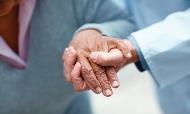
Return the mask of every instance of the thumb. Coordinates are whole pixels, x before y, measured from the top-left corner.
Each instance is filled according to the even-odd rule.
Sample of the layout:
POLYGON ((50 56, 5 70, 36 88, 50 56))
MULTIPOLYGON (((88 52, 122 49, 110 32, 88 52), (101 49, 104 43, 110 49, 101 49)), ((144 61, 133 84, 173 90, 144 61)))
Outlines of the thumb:
POLYGON ((90 61, 91 59, 94 63, 104 66, 117 66, 123 62, 124 58, 124 57, 121 51, 117 49, 111 49, 109 53, 100 51, 98 52, 92 52, 90 55, 90 61))

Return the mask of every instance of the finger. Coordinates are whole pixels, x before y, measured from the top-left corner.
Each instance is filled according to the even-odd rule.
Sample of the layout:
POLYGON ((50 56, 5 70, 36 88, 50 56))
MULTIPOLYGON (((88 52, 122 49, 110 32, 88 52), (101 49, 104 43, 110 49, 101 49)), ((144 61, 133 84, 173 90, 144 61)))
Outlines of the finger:
POLYGON ((103 52, 92 52, 90 55, 90 60, 91 60, 97 64, 104 66, 118 66, 118 64, 120 64, 124 59, 124 57, 120 50, 116 49, 112 49, 109 53, 103 52))
POLYGON ((88 88, 87 84, 86 84, 81 75, 81 66, 79 62, 77 62, 74 67, 71 73, 72 82, 75 90, 76 91, 78 92, 87 90, 88 88))
POLYGON ((96 76, 95 76, 92 68, 90 64, 91 63, 89 63, 87 58, 79 54, 78 58, 81 65, 81 70, 82 76, 85 81, 88 85, 91 90, 95 93, 98 94, 102 92, 101 86, 97 79, 96 80, 96 76))
POLYGON ((74 49, 73 47, 68 47, 70 48, 66 48, 64 52, 63 57, 62 56, 64 67, 64 71, 65 77, 68 82, 71 82, 71 76, 70 75, 75 63, 77 59, 77 53, 74 49))
POLYGON ((102 91, 104 96, 107 96, 108 97, 112 95, 113 93, 108 79, 105 71, 105 68, 92 62, 90 62, 93 69, 95 75, 100 83, 101 87, 103 91, 102 91))
POLYGON ((119 40, 116 44, 118 49, 120 49, 125 57, 127 58, 131 58, 132 56, 130 49, 128 47, 123 41, 119 40))
POLYGON ((117 75, 115 67, 114 67, 108 66, 110 67, 106 67, 106 73, 111 84, 113 88, 118 88, 120 86, 117 75))
POLYGON ((127 58, 131 58, 132 56, 130 49, 128 47, 124 41, 122 40, 115 39, 105 36, 105 37, 107 40, 107 44, 109 47, 109 49, 116 48, 122 51, 123 55, 127 58))

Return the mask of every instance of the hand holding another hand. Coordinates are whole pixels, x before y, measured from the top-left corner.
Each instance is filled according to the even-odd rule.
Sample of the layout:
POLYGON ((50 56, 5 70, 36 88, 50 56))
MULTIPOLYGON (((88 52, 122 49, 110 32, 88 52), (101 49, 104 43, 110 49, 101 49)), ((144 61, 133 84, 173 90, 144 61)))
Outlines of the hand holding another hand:
POLYGON ((123 40, 123 41, 126 45, 130 51, 131 53, 131 57, 127 58, 123 56, 122 52, 118 49, 117 48, 111 49, 108 53, 99 51, 93 52, 90 54, 90 60, 99 65, 106 66, 112 66, 116 68, 116 71, 118 71, 124 66, 128 64, 137 62, 139 60, 138 57, 137 53, 135 49, 132 45, 128 40, 123 40))
POLYGON ((116 73, 116 68, 118 69, 123 65, 131 61, 133 61, 132 59, 132 55, 131 50, 133 49, 132 47, 130 51, 130 48, 125 44, 129 42, 124 42, 121 40, 110 38, 111 37, 102 36, 98 31, 94 30, 85 30, 78 33, 71 42, 69 46, 71 47, 66 49, 63 55, 64 67, 64 73, 66 77, 67 81, 71 82, 73 85, 76 91, 82 91, 90 89, 94 92, 98 94, 102 92, 104 96, 111 96, 113 92, 111 86, 115 88, 116 88, 120 85, 119 84, 116 73))

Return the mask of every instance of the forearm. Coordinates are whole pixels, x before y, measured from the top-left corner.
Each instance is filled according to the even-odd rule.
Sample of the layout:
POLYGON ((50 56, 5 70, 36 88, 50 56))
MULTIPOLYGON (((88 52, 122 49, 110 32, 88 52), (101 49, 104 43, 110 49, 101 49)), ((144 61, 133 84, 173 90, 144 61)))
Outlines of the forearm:
POLYGON ((182 12, 178 12, 170 15, 164 20, 151 26, 139 31, 132 33, 132 35, 136 41, 145 61, 147 64, 149 69, 152 74, 153 77, 157 83, 160 87, 164 87, 177 81, 189 75, 190 75, 189 69, 188 69, 190 64, 189 60, 190 54, 189 50, 190 40, 190 31, 189 33, 190 27, 190 8, 186 11, 182 12))

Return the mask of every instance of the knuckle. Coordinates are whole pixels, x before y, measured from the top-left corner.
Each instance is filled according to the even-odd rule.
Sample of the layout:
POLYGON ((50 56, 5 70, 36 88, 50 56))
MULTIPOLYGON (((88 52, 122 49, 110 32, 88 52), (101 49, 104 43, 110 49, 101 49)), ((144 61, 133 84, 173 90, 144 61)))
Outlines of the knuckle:
POLYGON ((102 86, 104 87, 102 88, 108 88, 109 87, 109 83, 107 78, 105 69, 100 66, 96 66, 95 68, 94 66, 94 73, 97 78, 102 86))
POLYGON ((95 75, 101 77, 106 75, 105 68, 101 66, 97 65, 94 65, 93 67, 93 71, 95 75))
POLYGON ((105 89, 111 89, 111 86, 108 84, 106 84, 105 87, 105 89))
POLYGON ((95 76, 96 75, 101 76, 105 75, 105 70, 103 69, 94 69, 95 76))
POLYGON ((109 82, 106 76, 104 75, 97 75, 98 81, 99 79, 100 85, 101 85, 103 89, 109 89, 110 87, 109 82))
POLYGON ((114 70, 110 70, 108 71, 107 71, 110 77, 115 77, 116 75, 116 71, 114 70))
POLYGON ((93 69, 90 67, 82 67, 82 75, 85 81, 86 81, 93 87, 91 88, 96 88, 100 86, 99 82, 98 81, 94 75, 93 69))
POLYGON ((84 78, 94 87, 99 86, 97 84, 97 80, 95 79, 93 78, 95 77, 87 76, 84 78))
POLYGON ((106 81, 106 82, 101 84, 103 89, 104 90, 112 88, 111 87, 108 81, 106 81))
POLYGON ((101 79, 100 82, 101 85, 104 90, 107 89, 111 88, 108 80, 106 79, 108 78, 103 78, 105 79, 101 79))
POLYGON ((85 76, 89 76, 93 71, 93 69, 91 68, 82 68, 82 74, 85 76))
POLYGON ((101 63, 106 62, 104 61, 108 61, 107 60, 104 54, 99 54, 98 57, 98 61, 101 63))
POLYGON ((92 76, 93 71, 94 70, 90 68, 88 69, 83 69, 82 72, 83 78, 89 82, 93 87, 97 87, 98 85, 98 83, 96 79, 94 79, 96 78, 92 76))

